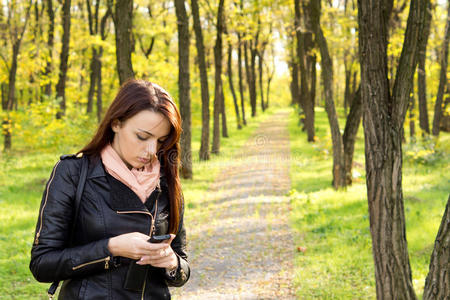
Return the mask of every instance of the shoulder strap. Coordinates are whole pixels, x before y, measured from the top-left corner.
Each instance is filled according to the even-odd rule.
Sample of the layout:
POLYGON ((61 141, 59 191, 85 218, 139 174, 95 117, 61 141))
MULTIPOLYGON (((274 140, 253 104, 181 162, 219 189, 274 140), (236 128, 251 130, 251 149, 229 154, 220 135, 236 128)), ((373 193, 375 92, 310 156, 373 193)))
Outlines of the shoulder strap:
MULTIPOLYGON (((81 170, 79 179, 77 187, 75 201, 74 206, 75 210, 74 215, 70 237, 69 245, 72 245, 73 242, 77 219, 83 191, 87 176, 89 160, 87 156, 81 156, 81 170)), ((53 299, 53 297, 59 285, 59 281, 54 281, 48 290, 49 299, 53 299)))
POLYGON ((77 187, 75 200, 74 207, 75 207, 74 216, 73 220, 71 233, 70 237, 70 241, 69 245, 71 246, 73 242, 75 231, 79 209, 84 188, 87 176, 89 160, 88 157, 83 155, 81 159, 82 163, 80 175, 77 187))

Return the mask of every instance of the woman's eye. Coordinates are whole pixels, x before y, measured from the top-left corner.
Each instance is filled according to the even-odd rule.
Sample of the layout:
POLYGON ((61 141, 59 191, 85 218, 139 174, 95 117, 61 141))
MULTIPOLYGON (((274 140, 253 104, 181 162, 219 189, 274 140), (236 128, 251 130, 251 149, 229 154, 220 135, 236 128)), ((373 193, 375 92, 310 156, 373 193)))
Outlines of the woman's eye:
POLYGON ((140 140, 144 141, 148 138, 145 138, 139 135, 137 135, 137 138, 140 140))
POLYGON ((165 140, 158 140, 158 143, 162 144, 163 142, 164 144, 165 140))

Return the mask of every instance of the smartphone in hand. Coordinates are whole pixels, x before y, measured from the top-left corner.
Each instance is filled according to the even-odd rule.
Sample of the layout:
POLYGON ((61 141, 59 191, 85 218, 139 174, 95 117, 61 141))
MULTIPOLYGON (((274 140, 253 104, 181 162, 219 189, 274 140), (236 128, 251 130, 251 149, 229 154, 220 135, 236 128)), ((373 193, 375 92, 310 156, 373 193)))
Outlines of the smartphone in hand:
POLYGON ((167 235, 160 235, 152 236, 148 241, 148 242, 153 243, 160 243, 164 241, 169 240, 171 238, 170 234, 165 234, 167 235))

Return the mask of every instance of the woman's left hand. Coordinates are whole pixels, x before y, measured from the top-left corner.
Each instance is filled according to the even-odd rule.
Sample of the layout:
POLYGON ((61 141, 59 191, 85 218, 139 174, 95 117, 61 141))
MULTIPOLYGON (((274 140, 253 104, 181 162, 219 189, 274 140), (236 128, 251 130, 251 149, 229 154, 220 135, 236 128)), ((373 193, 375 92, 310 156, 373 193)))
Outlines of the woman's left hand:
POLYGON ((170 234, 171 238, 165 242, 159 243, 150 243, 152 246, 150 251, 149 249, 149 254, 141 257, 142 258, 135 263, 142 265, 148 264, 154 266, 154 267, 165 268, 169 271, 178 267, 178 260, 173 250, 170 245, 173 240, 176 236, 174 234, 170 234))

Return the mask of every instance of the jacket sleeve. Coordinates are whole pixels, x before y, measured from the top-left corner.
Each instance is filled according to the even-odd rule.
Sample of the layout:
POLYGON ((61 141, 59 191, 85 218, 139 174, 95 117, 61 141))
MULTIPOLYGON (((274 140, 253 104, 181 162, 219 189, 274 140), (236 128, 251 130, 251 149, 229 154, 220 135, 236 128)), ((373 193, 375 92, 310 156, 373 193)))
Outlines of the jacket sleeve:
POLYGON ((61 160, 55 165, 43 195, 40 207, 36 229, 35 237, 31 251, 30 269, 34 277, 41 282, 49 282, 68 279, 73 277, 84 276, 109 268, 109 261, 112 257, 107 247, 108 243, 108 239, 104 239, 75 247, 69 247, 70 233, 72 229, 72 221, 74 212, 73 208, 78 178, 74 182, 71 172, 79 172, 79 167, 75 168, 78 161, 74 159, 69 159, 65 160, 61 160))
POLYGON ((182 211, 179 229, 177 234, 173 241, 172 240, 171 246, 177 256, 178 260, 178 267, 176 271, 175 276, 172 277, 165 273, 166 277, 166 281, 169 286, 173 286, 178 287, 183 286, 188 280, 190 276, 190 269, 189 264, 187 260, 186 241, 186 231, 184 225, 183 219, 184 211, 183 207, 182 211))

